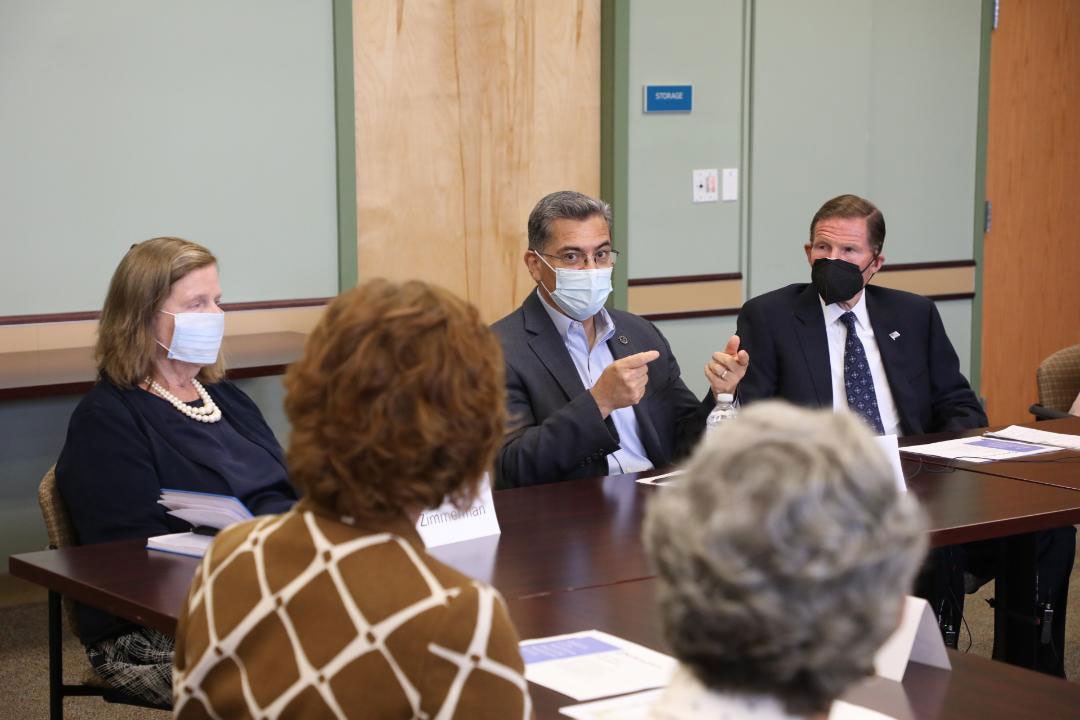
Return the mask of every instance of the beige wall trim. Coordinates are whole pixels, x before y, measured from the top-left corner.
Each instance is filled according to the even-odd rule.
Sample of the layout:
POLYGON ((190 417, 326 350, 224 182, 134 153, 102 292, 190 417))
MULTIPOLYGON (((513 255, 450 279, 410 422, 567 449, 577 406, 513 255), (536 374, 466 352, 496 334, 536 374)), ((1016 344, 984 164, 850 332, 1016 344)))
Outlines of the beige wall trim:
POLYGON ((887 265, 873 278, 872 283, 879 286, 906 291, 934 298, 940 296, 973 295, 975 288, 975 265, 926 267, 929 263, 924 263, 917 269, 901 269, 891 268, 887 265))
MULTIPOLYGON (((68 322, 49 322, 0 326, 0 346, 6 352, 18 352, 83 347, 90 347, 96 342, 97 319, 68 322)), ((323 312, 325 305, 318 306, 255 310, 235 310, 227 312, 226 325, 226 335, 230 336, 283 331, 310 332, 323 312)))
POLYGON ((673 282, 662 284, 637 284, 631 279, 628 290, 628 310, 636 314, 656 319, 655 316, 681 315, 690 313, 700 317, 702 313, 723 314, 727 311, 737 311, 742 302, 743 294, 742 278, 700 281, 696 279, 681 282, 679 278, 672 278, 673 282))
MULTIPOLYGON (((70 322, 88 320, 97 320, 100 316, 100 311, 79 311, 59 313, 0 316, 0 326, 9 325, 70 322)), ((333 298, 322 297, 312 298, 225 303, 220 306, 225 312, 324 306, 333 298)))

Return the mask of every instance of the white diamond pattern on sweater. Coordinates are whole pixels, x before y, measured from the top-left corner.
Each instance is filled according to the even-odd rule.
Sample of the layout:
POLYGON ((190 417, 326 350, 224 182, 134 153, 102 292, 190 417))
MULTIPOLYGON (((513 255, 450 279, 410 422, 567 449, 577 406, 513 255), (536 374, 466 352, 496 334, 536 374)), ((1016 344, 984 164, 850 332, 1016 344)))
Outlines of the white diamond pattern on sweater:
MULTIPOLYGON (((423 712, 421 690, 388 647, 388 640, 403 625, 433 608, 446 607, 462 594, 463 587, 445 587, 428 566, 428 561, 408 540, 389 532, 362 535, 344 542, 332 543, 319 526, 319 517, 310 511, 299 512, 315 549, 313 560, 275 593, 267 577, 267 542, 295 512, 256 519, 246 538, 221 561, 211 564, 209 552, 199 567, 188 602, 188 615, 204 610, 208 642, 200 657, 183 670, 174 669, 174 710, 179 717, 185 703, 196 700, 215 717, 214 698, 202 687, 208 676, 223 659, 231 659, 239 669, 243 701, 250 718, 276 718, 299 695, 314 688, 336 718, 355 717, 354 708, 342 707, 329 681, 346 666, 365 654, 378 653, 390 667, 416 719, 448 719, 454 717, 463 687, 473 672, 484 672, 506 681, 522 692, 523 719, 532 716, 525 677, 519 670, 487 656, 495 608, 503 603, 496 590, 485 584, 471 581, 479 599, 467 654, 430 641, 427 652, 458 667, 455 678, 434 717, 423 712), (389 543, 401 549, 426 585, 427 596, 408 604, 377 622, 371 622, 363 613, 342 576, 340 563, 352 555, 389 543), (289 609, 290 603, 313 579, 329 575, 357 635, 328 661, 317 665, 307 655, 289 609), (251 632, 271 615, 283 624, 300 676, 270 702, 259 703, 252 686, 258 679, 250 677, 238 649, 251 632), (239 558, 249 553, 254 556, 260 597, 254 607, 226 632, 220 632, 215 623, 216 603, 230 603, 228 592, 218 598, 215 581, 239 558)), ((371 591, 379 592, 376 580, 371 591)))

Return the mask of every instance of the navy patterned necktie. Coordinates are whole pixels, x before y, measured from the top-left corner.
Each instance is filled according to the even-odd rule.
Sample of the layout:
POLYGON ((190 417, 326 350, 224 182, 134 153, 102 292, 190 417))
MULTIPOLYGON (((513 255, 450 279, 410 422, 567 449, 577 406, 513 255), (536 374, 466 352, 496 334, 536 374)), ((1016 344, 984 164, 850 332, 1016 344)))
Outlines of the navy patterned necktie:
POLYGON ((855 314, 849 311, 842 314, 840 318, 847 330, 844 355, 844 381, 848 407, 852 411, 862 416, 879 435, 883 435, 884 431, 872 378, 864 347, 858 337, 855 325, 855 314))

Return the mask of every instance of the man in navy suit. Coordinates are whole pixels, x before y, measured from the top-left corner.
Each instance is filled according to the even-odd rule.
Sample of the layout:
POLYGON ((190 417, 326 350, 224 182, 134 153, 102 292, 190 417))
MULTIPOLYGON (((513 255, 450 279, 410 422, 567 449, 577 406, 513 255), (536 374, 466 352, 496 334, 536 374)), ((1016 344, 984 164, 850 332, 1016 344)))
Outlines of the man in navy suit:
POLYGON ((904 435, 983 427, 988 424, 986 415, 959 368, 959 362, 934 303, 923 296, 866 284, 884 263, 885 223, 881 212, 872 203, 850 194, 829 200, 814 216, 805 252, 812 269, 812 283, 790 285, 745 302, 739 316, 737 335, 755 361, 738 389, 741 404, 777 396, 802 405, 853 409, 881 433, 904 435), (872 391, 877 407, 858 408, 865 387, 851 376, 866 367, 871 378, 861 377, 872 391), (848 323, 855 329, 856 342, 849 342, 848 323))
MULTIPOLYGON (((740 404, 780 397, 798 404, 851 409, 881 434, 912 435, 988 426, 987 416, 959 368, 959 361, 932 300, 909 293, 866 284, 884 263, 885 222, 881 211, 869 201, 853 195, 843 195, 827 201, 813 217, 805 250, 811 269, 811 284, 793 284, 745 302, 738 319, 737 335, 755 361, 738 388, 740 404)), ((948 638, 955 647, 964 590, 972 592, 993 573, 993 543, 976 543, 938 550, 920 584, 921 594, 932 596, 948 638)), ((1038 606, 1055 608, 1053 639, 1057 648, 1064 649, 1064 610, 1075 548, 1075 529, 1071 527, 1037 533, 1038 606)), ((1063 676, 1063 656, 1053 651, 1039 654, 1037 669, 1063 676)))
POLYGON ((750 360, 733 336, 723 352, 715 352, 704 369, 713 391, 701 401, 688 390, 666 339, 652 323, 630 313, 603 308, 611 289, 611 274, 617 255, 610 238, 611 210, 608 204, 577 192, 561 191, 542 198, 530 214, 525 262, 537 287, 517 310, 492 325, 505 353, 509 428, 495 461, 496 488, 515 487, 584 477, 639 471, 671 464, 686 455, 701 436, 715 393, 733 393, 750 360))

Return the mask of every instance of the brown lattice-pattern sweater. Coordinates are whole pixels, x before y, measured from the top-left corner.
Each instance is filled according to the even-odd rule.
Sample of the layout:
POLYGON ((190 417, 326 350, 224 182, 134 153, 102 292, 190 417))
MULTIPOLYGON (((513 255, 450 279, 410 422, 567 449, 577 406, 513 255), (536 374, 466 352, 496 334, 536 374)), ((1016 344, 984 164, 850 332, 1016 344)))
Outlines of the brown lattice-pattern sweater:
POLYGON ((195 576, 178 625, 173 687, 175 716, 186 720, 200 718, 432 718, 528 718, 532 714, 517 637, 498 592, 428 557, 416 531, 405 519, 380 527, 355 528, 348 520, 325 516, 303 503, 284 515, 262 517, 224 530, 215 540, 195 576))

